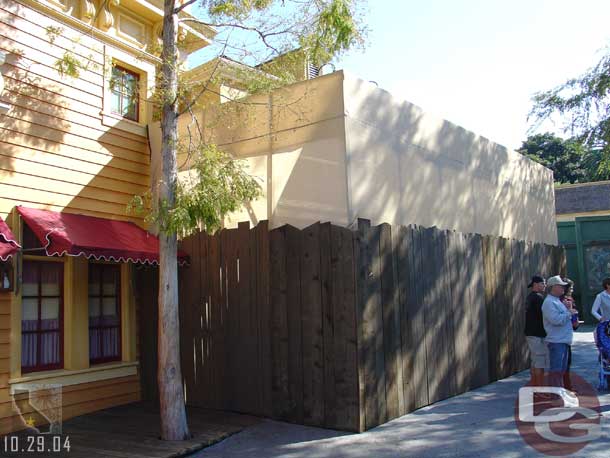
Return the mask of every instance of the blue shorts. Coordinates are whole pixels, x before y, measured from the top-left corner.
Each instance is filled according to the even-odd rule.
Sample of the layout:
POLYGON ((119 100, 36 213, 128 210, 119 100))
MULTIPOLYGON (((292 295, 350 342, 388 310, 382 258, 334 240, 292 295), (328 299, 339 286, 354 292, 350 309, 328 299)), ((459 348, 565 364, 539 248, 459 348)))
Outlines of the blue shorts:
POLYGON ((547 342, 549 353, 549 372, 566 372, 568 368, 569 345, 564 343, 555 343, 547 342))

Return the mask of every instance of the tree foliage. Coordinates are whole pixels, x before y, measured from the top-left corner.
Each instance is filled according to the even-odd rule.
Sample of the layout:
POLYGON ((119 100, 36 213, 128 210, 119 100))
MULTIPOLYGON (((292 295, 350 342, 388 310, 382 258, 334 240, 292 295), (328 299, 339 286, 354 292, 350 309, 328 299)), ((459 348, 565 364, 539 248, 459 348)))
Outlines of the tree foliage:
POLYGON ((266 55, 268 59, 299 47, 306 50, 308 59, 316 65, 320 65, 352 47, 363 43, 364 32, 358 6, 363 2, 356 0, 202 0, 200 4, 202 14, 193 21, 211 26, 220 32, 217 42, 230 41, 227 51, 241 53, 243 57, 252 56, 259 59, 266 55), (240 38, 228 38, 235 30, 242 31, 240 38), (239 40, 245 36, 244 42, 239 40))
POLYGON ((555 182, 560 183, 573 183, 587 181, 588 172, 583 166, 583 158, 585 149, 578 141, 572 140, 565 140, 551 133, 531 135, 523 143, 521 147, 518 151, 553 171, 555 182))
POLYGON ((552 170, 554 174, 555 182, 559 184, 597 181, 610 179, 610 175, 600 167, 603 151, 598 148, 590 148, 582 144, 579 140, 574 138, 565 140, 555 134, 547 133, 531 135, 525 140, 517 151, 552 170))
MULTIPOLYGON (((128 206, 130 211, 146 215, 146 221, 152 223, 165 233, 177 233, 184 236, 198 230, 202 230, 211 233, 221 228, 223 216, 240 209, 244 204, 257 198, 261 194, 261 189, 256 179, 249 175, 246 163, 232 158, 213 144, 198 143, 197 150, 188 152, 194 156, 191 167, 177 183, 175 201, 173 208, 162 202, 157 205, 151 201, 154 194, 150 191, 143 195, 134 197, 128 206)), ((186 154, 188 148, 184 143, 179 143, 178 152, 186 154)))
MULTIPOLYGON (((85 71, 89 69, 96 70, 100 69, 94 61, 92 52, 84 59, 76 54, 74 49, 75 45, 79 43, 79 38, 76 39, 72 40, 72 48, 64 51, 63 55, 54 62, 54 66, 61 77, 79 78, 81 71, 85 71)), ((53 45, 58 37, 63 35, 64 31, 64 27, 51 26, 47 26, 45 32, 51 45, 53 45)))
POLYGON ((564 131, 589 150, 592 155, 590 159, 594 161, 597 156, 598 160, 595 176, 608 176, 610 169, 610 49, 605 54, 595 66, 579 77, 571 79, 556 88, 535 94, 533 100, 534 104, 530 114, 535 126, 558 115, 562 118, 564 131))

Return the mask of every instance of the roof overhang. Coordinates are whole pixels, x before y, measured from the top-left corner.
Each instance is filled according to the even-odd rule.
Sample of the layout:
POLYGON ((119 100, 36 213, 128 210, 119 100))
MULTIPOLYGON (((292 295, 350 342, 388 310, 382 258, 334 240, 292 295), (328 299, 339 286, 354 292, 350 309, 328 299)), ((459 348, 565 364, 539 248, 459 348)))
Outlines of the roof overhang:
MULTIPOLYGON (((194 22, 181 22, 180 27, 187 33, 181 43, 183 48, 189 53, 197 50, 209 45, 217 33, 215 28, 194 22)), ((122 6, 154 23, 162 21, 164 14, 162 1, 154 0, 150 1, 144 0, 121 0, 121 6, 122 6)), ((185 11, 181 11, 178 18, 183 19, 192 18, 194 17, 185 11)))
POLYGON ((274 75, 270 74, 259 69, 233 60, 224 56, 220 56, 187 71, 183 75, 186 80, 196 82, 206 81, 211 78, 221 78, 225 83, 229 82, 234 83, 237 88, 243 85, 244 79, 243 74, 250 72, 274 81, 280 79, 274 75))

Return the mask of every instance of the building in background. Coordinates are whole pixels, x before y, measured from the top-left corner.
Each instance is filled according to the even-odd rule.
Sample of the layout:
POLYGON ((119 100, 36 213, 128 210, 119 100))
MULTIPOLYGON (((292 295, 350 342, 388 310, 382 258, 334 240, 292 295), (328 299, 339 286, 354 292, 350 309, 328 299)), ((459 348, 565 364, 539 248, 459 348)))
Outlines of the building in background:
POLYGON ((566 252, 568 276, 575 281, 575 292, 577 296, 579 307, 588 321, 592 320, 590 310, 595 297, 602 289, 603 278, 610 277, 610 181, 605 181, 589 183, 562 185, 556 188, 555 192, 556 200, 556 215, 559 244, 565 247, 566 252))
MULTIPOLYGON (((248 160, 251 173, 259 178, 264 192, 260 199, 249 204, 245 211, 228 216, 226 227, 235 227, 239 221, 269 220, 272 228, 288 223, 301 228, 315 221, 327 221, 348 227, 359 217, 371 219, 373 223, 410 224, 556 244, 557 236, 554 221, 554 192, 552 172, 534 161, 442 119, 428 114, 413 104, 397 99, 382 89, 342 71, 302 81, 266 94, 229 101, 230 86, 223 86, 213 92, 219 101, 217 106, 194 112, 197 124, 189 113, 180 118, 180 136, 199 135, 217 144, 237 157, 248 160)), ((160 175, 160 130, 157 124, 149 129, 152 153, 152 177, 160 175)), ((184 176, 189 177, 189 159, 184 156, 178 159, 184 176)), ((202 73, 197 67, 190 72, 202 73)), ((233 94, 244 96, 234 89, 233 94)))

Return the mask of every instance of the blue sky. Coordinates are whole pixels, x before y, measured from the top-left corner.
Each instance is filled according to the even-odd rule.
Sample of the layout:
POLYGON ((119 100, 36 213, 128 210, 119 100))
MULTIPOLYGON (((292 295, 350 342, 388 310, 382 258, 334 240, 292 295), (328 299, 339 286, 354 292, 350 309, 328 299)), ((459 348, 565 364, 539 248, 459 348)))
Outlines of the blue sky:
POLYGON ((376 81, 380 87, 429 111, 510 148, 517 148, 525 137, 528 125, 526 120, 532 94, 539 90, 549 89, 572 77, 578 76, 597 61, 606 46, 610 45, 610 1, 604 0, 369 0, 366 17, 370 31, 368 45, 364 52, 351 52, 337 62, 337 68, 342 68, 364 79, 376 81))

